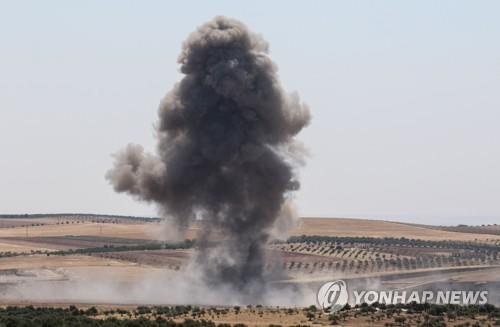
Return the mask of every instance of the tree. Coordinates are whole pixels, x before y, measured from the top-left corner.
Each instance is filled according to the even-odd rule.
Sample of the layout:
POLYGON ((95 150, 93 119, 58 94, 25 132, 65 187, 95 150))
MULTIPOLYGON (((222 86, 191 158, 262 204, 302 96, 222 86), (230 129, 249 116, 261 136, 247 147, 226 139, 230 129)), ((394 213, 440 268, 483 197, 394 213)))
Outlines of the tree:
POLYGON ((328 320, 330 321, 332 325, 338 325, 340 320, 339 316, 334 313, 333 313, 328 316, 328 320))

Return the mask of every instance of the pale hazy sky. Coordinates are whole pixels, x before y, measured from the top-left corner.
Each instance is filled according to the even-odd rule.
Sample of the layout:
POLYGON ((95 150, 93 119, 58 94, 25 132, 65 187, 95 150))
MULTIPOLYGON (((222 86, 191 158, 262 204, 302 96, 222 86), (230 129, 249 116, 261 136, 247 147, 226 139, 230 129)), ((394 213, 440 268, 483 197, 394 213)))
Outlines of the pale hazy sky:
POLYGON ((500 222, 500 1, 246 1, 95 1, 12 1, 0 1, 0 213, 84 212, 141 215, 155 215, 154 208, 113 192, 103 176, 112 164, 111 154, 130 142, 142 144, 150 151, 154 150, 153 128, 160 99, 180 77, 176 60, 183 39, 197 26, 217 15, 226 15, 242 21, 269 41, 272 59, 278 64, 282 82, 288 91, 296 90, 313 111, 313 122, 299 138, 311 149, 308 164, 301 172, 302 188, 295 196, 301 215, 385 218, 436 224, 468 223, 473 224, 500 222))

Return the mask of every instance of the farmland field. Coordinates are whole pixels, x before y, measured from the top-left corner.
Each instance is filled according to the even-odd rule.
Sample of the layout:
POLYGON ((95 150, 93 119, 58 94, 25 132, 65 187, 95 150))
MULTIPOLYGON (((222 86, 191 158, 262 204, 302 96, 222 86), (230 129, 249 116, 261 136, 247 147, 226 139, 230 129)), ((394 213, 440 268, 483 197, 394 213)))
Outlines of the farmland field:
MULTIPOLYGON (((490 301, 499 304, 500 266, 500 237, 495 226, 449 228, 434 226, 415 225, 375 220, 303 218, 291 232, 290 239, 268 243, 267 250, 269 259, 266 265, 267 270, 282 270, 286 274, 273 283, 307 286, 312 303, 315 289, 325 281, 342 278, 353 284, 361 284, 375 281, 386 289, 408 289, 426 287, 440 287, 443 283, 491 290, 490 301)), ((105 281, 98 288, 113 284, 120 288, 133 288, 143 282, 145 276, 157 276, 168 279, 168 274, 182 272, 193 253, 194 242, 173 242, 162 238, 163 223, 154 219, 135 219, 130 217, 69 215, 0 219, 0 260, 0 285, 1 305, 47 304, 65 306, 65 303, 79 303, 85 306, 96 305, 102 310, 109 307, 117 308, 125 304, 131 308, 145 299, 105 297, 98 301, 92 301, 84 289, 86 284, 98 280, 105 281), (63 290, 57 297, 43 292, 59 285, 63 290), (27 289, 40 289, 35 297, 27 289), (71 292, 76 287, 81 293, 77 296, 71 292)), ((277 320, 283 325, 309 324, 306 313, 298 309, 290 313, 267 309, 245 308, 237 314, 230 310, 225 314, 205 316, 218 323, 268 325, 277 320)), ((185 234, 186 239, 195 239, 201 225, 196 225, 185 234)), ((349 324, 354 325, 366 316, 351 315, 349 324)), ((317 323, 326 322, 327 317, 316 314, 317 323)), ((380 326, 390 318, 380 318, 380 326)), ((162 301, 151 299, 152 305, 162 301)))

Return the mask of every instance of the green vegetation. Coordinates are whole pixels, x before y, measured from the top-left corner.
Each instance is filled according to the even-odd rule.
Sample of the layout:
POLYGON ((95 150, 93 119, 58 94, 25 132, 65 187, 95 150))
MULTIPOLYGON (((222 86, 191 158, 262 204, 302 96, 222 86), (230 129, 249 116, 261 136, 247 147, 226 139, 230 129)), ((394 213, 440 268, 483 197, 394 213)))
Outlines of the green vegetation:
MULTIPOLYGON (((102 313, 102 317, 98 316, 99 312, 94 306, 84 311, 73 306, 65 308, 40 307, 36 308, 32 306, 22 307, 16 307, 11 306, 4 308, 0 308, 0 326, 4 327, 15 327, 19 326, 28 327, 37 327, 41 326, 45 327, 70 326, 98 326, 109 327, 120 326, 133 327, 137 326, 148 327, 232 327, 229 324, 217 325, 213 322, 209 320, 195 320, 187 318, 180 322, 175 322, 171 318, 186 314, 195 309, 190 306, 162 307, 139 307, 133 312, 122 310, 113 310, 102 313), (136 318, 131 318, 133 314, 136 318)), ((243 324, 233 325, 233 327, 247 327, 243 324)))
MULTIPOLYGON (((398 313, 405 309, 408 314, 417 313, 425 313, 432 316, 440 316, 451 315, 454 317, 474 317, 478 315, 485 315, 491 318, 500 318, 500 308, 490 304, 478 305, 467 305, 465 306, 450 304, 441 305, 428 303, 421 303, 411 302, 413 303, 389 305, 376 303, 372 304, 371 307, 391 313, 398 313)), ((354 308, 361 308, 363 305, 354 308)))
POLYGON ((160 221, 161 219, 157 217, 144 217, 132 216, 114 215, 98 214, 76 213, 55 213, 51 214, 0 214, 0 219, 4 218, 11 219, 25 219, 48 218, 58 218, 62 217, 66 218, 87 219, 104 219, 108 220, 113 219, 120 219, 133 220, 145 222, 149 222, 160 221))
POLYGON ((188 249, 194 247, 196 241, 192 240, 186 240, 183 242, 175 243, 149 242, 144 244, 130 245, 105 245, 101 247, 82 248, 63 250, 56 251, 38 250, 33 250, 29 252, 14 252, 8 251, 4 252, 0 252, 0 257, 9 257, 24 256, 36 254, 44 254, 48 256, 53 255, 63 256, 67 255, 101 253, 136 251, 144 251, 168 249, 188 249))
POLYGON ((431 327, 452 326, 460 327, 485 326, 489 326, 496 325, 500 318, 500 308, 494 306, 489 304, 464 306, 454 305, 438 305, 426 303, 422 304, 414 303, 404 304, 388 305, 376 303, 372 305, 368 305, 364 303, 353 308, 346 307, 340 311, 329 315, 327 320, 333 325, 343 325, 347 322, 353 323, 352 319, 358 319, 355 321, 359 324, 360 320, 367 323, 362 325, 372 325, 377 321, 381 325, 381 320, 385 321, 384 327, 403 326, 431 327))
POLYGON ((438 241, 415 239, 411 239, 403 237, 399 238, 387 237, 382 238, 370 237, 342 237, 320 236, 309 236, 303 235, 291 237, 285 242, 276 242, 277 244, 282 243, 307 243, 311 244, 320 243, 330 243, 347 244, 360 243, 375 246, 404 246, 422 248, 453 249, 459 249, 477 251, 488 251, 499 252, 500 248, 495 245, 475 242, 457 241, 442 240, 438 241))
POLYGON ((114 237, 91 235, 67 235, 65 236, 43 237, 39 237, 39 239, 48 240, 50 243, 50 239, 54 239, 73 240, 88 242, 97 242, 111 244, 130 245, 141 244, 152 243, 152 241, 147 239, 134 239, 119 237, 114 237))
POLYGON ((116 246, 112 245, 100 247, 74 249, 55 251, 47 253, 47 255, 61 255, 84 254, 99 253, 114 252, 137 251, 159 250, 166 249, 188 249, 193 247, 195 243, 193 240, 185 240, 184 242, 176 243, 167 243, 153 242, 148 244, 132 245, 124 245, 116 246))
POLYGON ((292 272, 303 272, 310 273, 339 271, 343 273, 347 272, 357 274, 390 271, 408 271, 432 268, 450 268, 463 269, 460 267, 496 265, 500 264, 500 246, 490 243, 484 243, 475 241, 427 240, 417 239, 385 237, 386 238, 365 237, 306 236, 293 236, 285 241, 278 241, 271 244, 272 248, 277 250, 315 256, 301 262, 300 256, 283 264, 283 268, 292 272))
MULTIPOLYGON (((215 324, 212 319, 219 318, 223 315, 239 312, 244 309, 238 306, 231 308, 199 307, 187 305, 169 306, 140 306, 133 310, 114 309, 103 311, 93 307, 85 309, 80 309, 73 305, 66 308, 40 307, 12 307, 0 308, 0 326, 7 327, 22 326, 26 327, 43 326, 101 326, 105 327, 124 326, 130 327, 139 326, 147 327, 151 326, 178 327, 247 327, 243 324, 236 324, 232 325, 225 323, 215 324)), ((333 314, 323 316, 323 312, 314 306, 306 307, 302 311, 310 323, 317 324, 326 321, 333 325, 343 325, 353 323, 352 319, 366 321, 366 325, 383 321, 387 327, 392 326, 415 326, 424 327, 448 326, 451 322, 455 326, 483 326, 496 325, 500 318, 500 308, 489 304, 483 305, 471 305, 467 306, 451 305, 420 304, 416 303, 391 305, 375 303, 371 305, 364 304, 353 307, 347 305, 340 311, 333 314)), ((255 314, 262 315, 263 310, 277 314, 299 314, 299 310, 287 308, 264 308, 260 305, 255 307, 247 306, 246 310, 255 314)), ((281 327, 276 324, 272 324, 267 327, 281 327)))

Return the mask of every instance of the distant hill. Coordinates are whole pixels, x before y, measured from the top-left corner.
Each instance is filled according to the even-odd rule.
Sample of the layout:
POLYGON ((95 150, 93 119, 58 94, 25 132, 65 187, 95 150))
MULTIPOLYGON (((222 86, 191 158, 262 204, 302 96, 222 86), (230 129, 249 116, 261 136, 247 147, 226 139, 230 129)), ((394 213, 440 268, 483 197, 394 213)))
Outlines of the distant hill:
MULTIPOLYGON (((481 226, 439 226, 423 225, 381 220, 375 220, 348 218, 326 218, 304 217, 299 220, 297 226, 291 230, 291 234, 296 236, 305 235, 332 236, 373 237, 388 237, 430 240, 450 240, 500 242, 500 226, 495 225, 481 226)), ((29 226, 38 228, 30 230, 33 235, 56 235, 68 233, 75 235, 85 235, 95 233, 89 223, 110 224, 104 229, 104 233, 111 237, 133 233, 138 238, 145 238, 151 234, 151 230, 158 235, 158 228, 154 226, 145 226, 144 231, 149 230, 144 236, 137 224, 158 223, 161 219, 157 217, 147 217, 78 213, 54 213, 52 214, 24 214, 16 215, 6 214, 0 215, 0 228, 24 227, 29 226), (77 228, 61 225, 70 223, 87 223, 77 228)), ((197 223, 188 230, 188 237, 195 237, 200 227, 197 223)), ((21 235, 25 231, 11 232, 4 231, 0 236, 5 236, 9 234, 21 235)), ((102 229, 98 228, 98 232, 103 233, 102 229)))
POLYGON ((416 239, 433 240, 462 240, 466 241, 481 240, 500 240, 500 235, 493 235, 481 233, 477 233, 461 230, 457 230, 442 228, 435 226, 429 226, 409 224, 390 221, 344 218, 301 218, 299 224, 292 232, 293 235, 309 235, 332 236, 356 236, 379 237, 403 237, 416 239))

